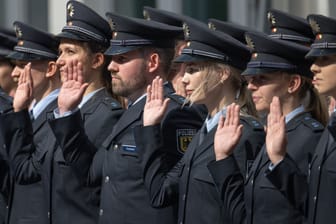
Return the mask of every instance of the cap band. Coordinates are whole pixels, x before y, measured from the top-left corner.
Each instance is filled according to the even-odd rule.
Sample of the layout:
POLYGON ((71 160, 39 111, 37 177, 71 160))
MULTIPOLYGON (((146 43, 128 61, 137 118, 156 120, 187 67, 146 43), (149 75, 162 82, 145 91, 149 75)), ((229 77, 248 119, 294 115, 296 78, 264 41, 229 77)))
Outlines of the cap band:
POLYGON ((285 69, 297 69, 297 66, 291 64, 283 63, 266 62, 258 61, 252 61, 254 62, 250 62, 247 64, 247 68, 268 68, 285 69))
POLYGON ((269 35, 269 37, 274 38, 280 39, 291 40, 299 41, 304 42, 313 42, 313 40, 312 39, 300 36, 293 35, 283 34, 273 34, 269 35))
POLYGON ((67 26, 63 27, 62 31, 71 31, 69 32, 73 31, 77 32, 82 33, 98 41, 99 42, 106 42, 106 39, 105 38, 90 31, 81 27, 75 26, 67 26))
POLYGON ((322 43, 314 43, 310 46, 313 48, 321 48, 325 49, 332 48, 336 48, 336 43, 324 42, 322 43))
POLYGON ((226 55, 222 55, 201 50, 192 49, 188 48, 182 50, 182 54, 187 54, 203 56, 217 59, 224 61, 229 61, 229 57, 226 55))
POLYGON ((28 53, 30 53, 46 57, 51 58, 57 58, 58 56, 58 55, 50 53, 50 52, 43 51, 35 49, 23 47, 17 46, 16 47, 15 45, 14 50, 21 52, 28 53))
POLYGON ((141 39, 138 39, 134 40, 112 40, 110 41, 111 45, 120 46, 130 46, 147 45, 153 45, 157 44, 157 41, 153 40, 141 39))

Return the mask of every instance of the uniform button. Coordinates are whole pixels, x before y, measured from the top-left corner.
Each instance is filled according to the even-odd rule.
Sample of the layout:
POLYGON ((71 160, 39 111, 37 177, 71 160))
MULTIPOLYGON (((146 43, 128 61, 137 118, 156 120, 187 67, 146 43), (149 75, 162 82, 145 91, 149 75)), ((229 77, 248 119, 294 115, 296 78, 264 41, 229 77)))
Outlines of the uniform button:
POLYGON ((47 212, 47 216, 49 220, 50 218, 50 212, 47 212))
POLYGON ((179 224, 183 224, 182 220, 179 224))
POLYGON ((6 149, 6 144, 3 144, 3 149, 6 149))
POLYGON ((108 177, 110 176, 106 176, 105 179, 105 183, 108 183, 110 178, 108 177))
POLYGON ((252 178, 251 183, 252 186, 254 182, 252 178))
POLYGON ((100 209, 99 211, 99 215, 102 216, 103 214, 103 209, 100 209))
POLYGON ((186 198, 186 194, 183 194, 182 200, 185 201, 186 198))
POLYGON ((321 168, 321 166, 318 166, 318 170, 322 169, 321 168))
POLYGON ((190 169, 189 165, 187 168, 187 171, 191 170, 190 169))
POLYGON ((6 208, 7 209, 10 207, 7 205, 6 208))
POLYGON ((119 149, 118 148, 118 145, 116 143, 113 148, 115 150, 119 149))
POLYGON ((315 196, 313 197, 314 203, 316 203, 317 197, 318 196, 315 196))

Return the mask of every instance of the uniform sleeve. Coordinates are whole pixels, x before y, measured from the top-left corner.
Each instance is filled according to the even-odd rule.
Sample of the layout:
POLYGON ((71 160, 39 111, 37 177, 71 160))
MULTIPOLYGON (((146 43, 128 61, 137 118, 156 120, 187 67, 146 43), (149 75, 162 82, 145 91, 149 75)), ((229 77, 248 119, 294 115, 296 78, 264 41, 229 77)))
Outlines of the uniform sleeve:
POLYGON ((303 215, 307 194, 308 184, 306 175, 302 173, 294 161, 287 154, 284 159, 271 170, 266 170, 266 176, 274 186, 278 188, 281 193, 285 196, 296 209, 300 210, 303 215))
POLYGON ((167 163, 171 163, 176 161, 166 161, 172 157, 167 157, 162 139, 161 132, 161 128, 159 124, 154 126, 149 126, 145 127, 139 126, 135 127, 134 131, 136 144, 138 148, 140 157, 139 157, 141 165, 143 169, 143 173, 145 185, 149 192, 150 196, 151 204, 155 207, 162 207, 167 206, 176 201, 178 196, 178 188, 179 174, 182 168, 182 161, 178 162, 168 173, 167 163))
MULTIPOLYGON (((88 177, 90 168, 92 161, 97 149, 90 141, 87 136, 84 129, 84 123, 81 117, 80 111, 79 110, 74 113, 68 116, 57 119, 50 120, 49 123, 52 130, 56 138, 57 142, 62 149, 65 161, 71 165, 71 167, 75 169, 77 173, 84 177, 88 177)), ((100 174, 96 176, 101 176, 100 174)))
POLYGON ((37 155, 36 150, 33 139, 33 133, 32 126, 28 112, 26 110, 15 113, 2 114, 0 117, 0 124, 4 138, 5 143, 1 150, 6 150, 2 153, 8 153, 8 158, 11 169, 15 179, 18 183, 23 184, 31 183, 39 181, 41 178, 39 171, 39 160, 37 155))
POLYGON ((241 224, 246 223, 246 214, 244 196, 244 178, 241 173, 236 161, 234 157, 232 156, 225 159, 209 163, 208 168, 212 176, 219 193, 220 199, 223 203, 233 224, 241 224))

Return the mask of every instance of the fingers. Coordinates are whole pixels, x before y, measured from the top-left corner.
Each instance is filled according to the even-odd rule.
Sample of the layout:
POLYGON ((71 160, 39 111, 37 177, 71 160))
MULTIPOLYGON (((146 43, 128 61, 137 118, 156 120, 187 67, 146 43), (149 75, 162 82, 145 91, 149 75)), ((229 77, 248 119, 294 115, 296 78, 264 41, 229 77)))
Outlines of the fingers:
POLYGON ((224 116, 221 115, 219 120, 217 130, 222 129, 224 126, 224 120, 225 122, 224 116))
POLYGON ((73 70, 74 62, 71 60, 68 65, 67 67, 68 73, 67 71, 68 80, 73 80, 73 70))
POLYGON ((83 70, 83 64, 80 62, 78 62, 77 65, 77 79, 80 83, 84 83, 83 70))
POLYGON ((147 87, 147 94, 146 103, 149 103, 151 101, 152 93, 152 87, 153 86, 149 85, 147 87))
POLYGON ((73 63, 73 69, 72 67, 73 75, 72 73, 73 77, 73 80, 77 81, 78 79, 78 60, 74 60, 73 63))

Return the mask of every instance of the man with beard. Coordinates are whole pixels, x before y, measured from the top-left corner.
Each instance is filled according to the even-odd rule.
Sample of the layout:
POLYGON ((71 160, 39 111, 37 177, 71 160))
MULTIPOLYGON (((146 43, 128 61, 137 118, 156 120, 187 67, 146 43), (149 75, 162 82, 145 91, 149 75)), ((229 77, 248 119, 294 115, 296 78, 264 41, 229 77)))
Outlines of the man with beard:
MULTIPOLYGON (((143 171, 138 161, 138 152, 133 133, 134 127, 142 124, 142 116, 146 98, 146 88, 156 77, 165 80, 174 54, 174 38, 180 34, 180 28, 167 25, 156 22, 126 17, 111 13, 107 13, 113 32, 111 46, 104 54, 112 56, 108 69, 111 73, 112 81, 112 86, 114 93, 127 98, 129 106, 100 148, 96 153, 94 148, 81 136, 82 130, 81 126, 77 124, 78 116, 74 113, 61 119, 57 119, 50 123, 59 142, 65 142, 62 146, 64 156, 67 161, 80 161, 84 158, 93 158, 92 163, 83 169, 88 170, 87 175, 83 177, 91 186, 102 185, 100 208, 99 214, 100 218, 99 223, 113 223, 117 224, 144 223, 150 224, 163 223, 176 223, 176 203, 165 208, 159 209, 151 206, 143 178, 143 171)), ((201 126, 203 118, 193 110, 181 107, 185 101, 165 88, 165 97, 170 99, 167 111, 161 124, 161 130, 164 137, 163 144, 167 159, 166 168, 170 169, 179 159, 194 135, 201 126)), ((87 85, 81 78, 82 67, 80 63, 74 66, 73 73, 69 75, 67 88, 62 89, 58 100, 65 103, 59 106, 61 116, 75 109, 79 100, 69 96, 76 96, 80 98, 87 85)))

